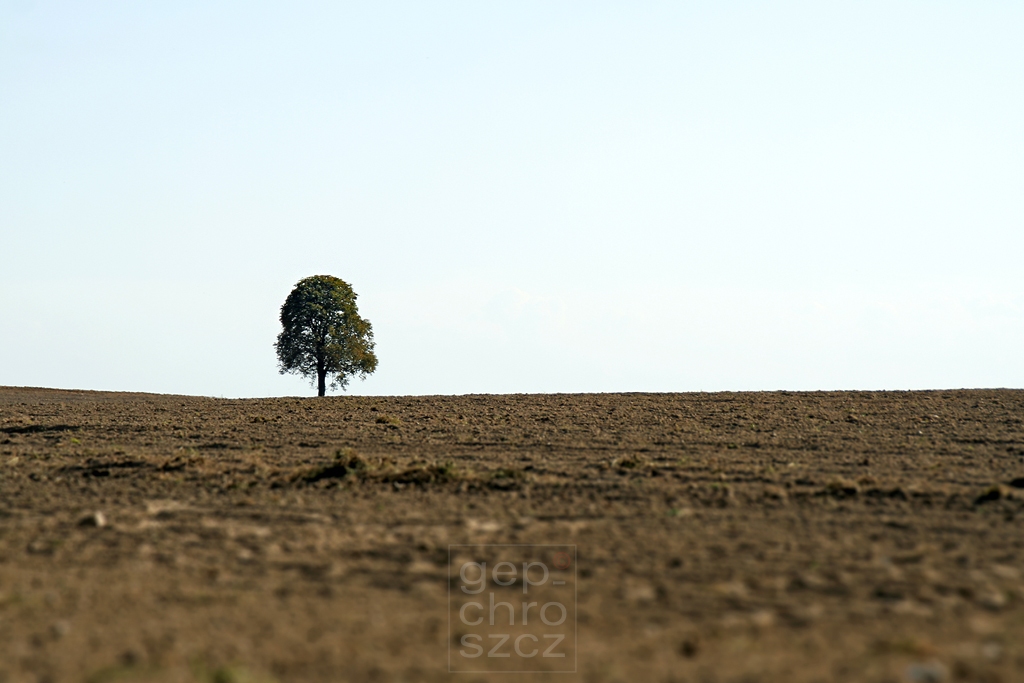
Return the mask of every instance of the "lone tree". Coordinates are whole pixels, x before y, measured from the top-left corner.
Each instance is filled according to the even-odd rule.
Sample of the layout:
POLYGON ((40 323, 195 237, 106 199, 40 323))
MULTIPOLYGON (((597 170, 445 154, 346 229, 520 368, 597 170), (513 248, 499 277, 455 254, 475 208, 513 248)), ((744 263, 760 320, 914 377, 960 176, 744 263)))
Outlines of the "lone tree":
POLYGON ((281 374, 293 373, 317 379, 318 396, 325 396, 327 375, 333 376, 331 387, 344 389, 354 374, 364 378, 375 370, 378 362, 373 350, 375 346, 371 323, 359 316, 356 304, 357 295, 347 283, 336 277, 319 275, 306 278, 297 283, 280 309, 280 318, 283 328, 275 344, 281 374))

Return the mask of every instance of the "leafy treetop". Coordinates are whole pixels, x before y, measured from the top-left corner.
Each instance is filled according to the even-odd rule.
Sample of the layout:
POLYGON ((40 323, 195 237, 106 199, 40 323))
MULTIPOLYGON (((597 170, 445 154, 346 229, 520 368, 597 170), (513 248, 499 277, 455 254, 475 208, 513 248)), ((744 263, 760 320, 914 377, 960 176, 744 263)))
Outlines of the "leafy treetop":
POLYGON ((375 346, 371 323, 359 316, 356 301, 357 296, 348 283, 338 278, 325 275, 317 275, 300 280, 288 296, 280 311, 280 320, 283 328, 275 345, 281 373, 293 373, 316 379, 319 397, 325 395, 327 375, 332 377, 331 387, 345 389, 351 376, 358 375, 363 379, 375 370, 378 362, 374 350, 375 346))

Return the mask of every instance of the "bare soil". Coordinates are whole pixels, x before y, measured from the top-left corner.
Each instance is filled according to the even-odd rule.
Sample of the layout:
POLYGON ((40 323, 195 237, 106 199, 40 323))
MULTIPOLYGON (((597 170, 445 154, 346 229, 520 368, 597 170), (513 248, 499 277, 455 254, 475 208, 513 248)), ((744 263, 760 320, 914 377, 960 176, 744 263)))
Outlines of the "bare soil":
POLYGON ((766 681, 1023 681, 1024 672, 1024 391, 992 391, 343 397, 228 400, 176 396, 0 388, 0 683, 79 681, 373 681, 528 680, 745 682, 766 681), (449 632, 450 544, 575 544, 578 634, 575 676, 448 674, 449 646, 459 647, 459 631, 449 632))

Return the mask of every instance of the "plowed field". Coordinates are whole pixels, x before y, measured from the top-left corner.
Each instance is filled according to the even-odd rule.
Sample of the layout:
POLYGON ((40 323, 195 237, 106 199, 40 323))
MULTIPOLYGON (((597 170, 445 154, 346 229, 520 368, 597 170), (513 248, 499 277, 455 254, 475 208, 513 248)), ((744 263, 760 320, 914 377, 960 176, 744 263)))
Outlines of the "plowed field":
MULTIPOLYGON (((0 388, 0 682, 117 681, 370 681, 529 680, 745 682, 764 681, 1024 681, 1024 391, 540 395, 290 398, 253 400, 0 388), (458 589, 459 569, 449 567, 449 546, 463 544, 558 544, 575 546, 574 675, 450 674, 450 651, 458 654, 466 629, 449 612, 449 591, 458 589)), ((566 659, 536 665, 545 671, 566 659)))

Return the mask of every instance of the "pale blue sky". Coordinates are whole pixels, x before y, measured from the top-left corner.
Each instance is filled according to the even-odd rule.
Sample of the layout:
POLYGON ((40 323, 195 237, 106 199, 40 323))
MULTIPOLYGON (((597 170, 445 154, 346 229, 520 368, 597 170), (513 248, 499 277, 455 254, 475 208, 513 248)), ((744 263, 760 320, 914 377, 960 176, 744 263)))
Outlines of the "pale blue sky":
POLYGON ((1024 4, 1018 2, 312 3, 290 2, 0 2, 0 384, 238 396, 310 394, 307 381, 277 374, 273 349, 279 307, 295 281, 312 274, 333 274, 352 283, 376 332, 381 368, 351 394, 881 388, 1024 387, 1024 4))

